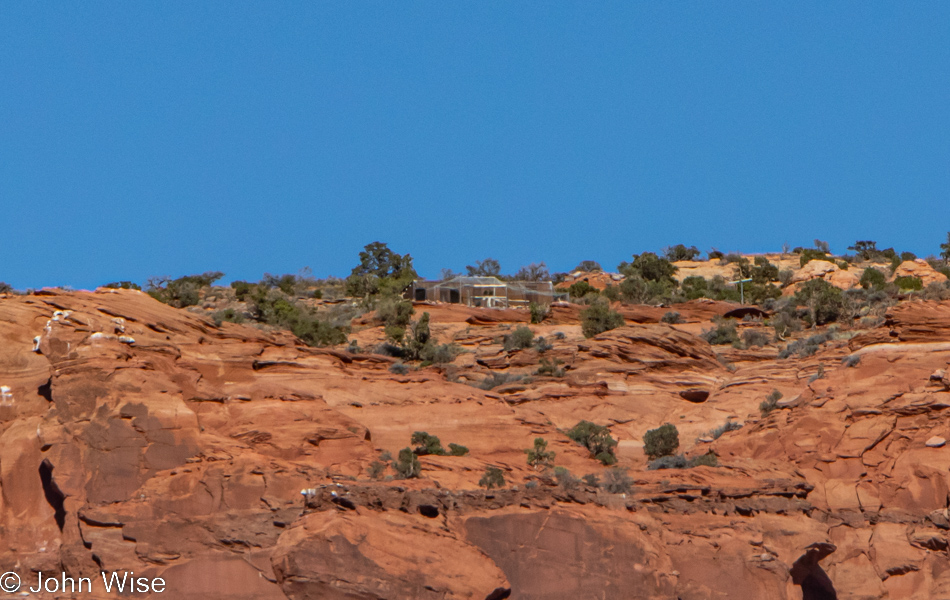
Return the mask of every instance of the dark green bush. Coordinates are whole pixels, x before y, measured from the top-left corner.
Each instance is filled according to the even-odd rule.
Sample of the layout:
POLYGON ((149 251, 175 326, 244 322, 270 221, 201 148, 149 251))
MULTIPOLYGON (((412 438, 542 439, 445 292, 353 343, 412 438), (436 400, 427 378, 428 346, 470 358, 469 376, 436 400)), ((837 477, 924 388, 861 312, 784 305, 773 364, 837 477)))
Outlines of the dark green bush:
POLYGON ((777 408, 777 403, 783 396, 781 392, 773 389, 771 393, 767 396, 765 400, 760 403, 759 408, 763 417, 769 414, 777 408))
POLYGON ((215 312, 212 316, 212 318, 216 325, 219 326, 224 322, 230 322, 239 324, 244 323, 245 319, 244 315, 232 308, 228 308, 223 310, 215 312))
POLYGON ((595 474, 591 473, 583 476, 581 479, 585 486, 592 487, 596 488, 600 486, 600 482, 599 477, 595 474))
POLYGON ((478 383, 476 387, 487 391, 506 384, 519 382, 525 380, 525 376, 509 373, 493 373, 478 383))
POLYGON ((621 291, 619 286, 611 285, 607 285, 605 289, 601 291, 601 295, 609 301, 614 302, 620 301, 622 297, 621 291))
POLYGON ((543 336, 540 336, 535 339, 534 345, 540 355, 553 349, 554 348, 553 344, 549 343, 543 336))
POLYGON ((534 339, 534 334, 528 327, 520 326, 510 334, 504 337, 504 350, 509 351, 530 348, 534 339))
POLYGON ((688 468, 689 463, 683 455, 665 455, 652 460, 648 465, 648 470, 679 469, 683 469, 688 468))
POLYGON ((531 317, 531 324, 540 324, 548 314, 550 310, 550 305, 543 305, 532 302, 529 305, 529 309, 531 317))
POLYGON ((247 295, 251 293, 253 285, 245 281, 233 281, 230 285, 235 292, 236 299, 239 301, 244 301, 247 295))
POLYGON ((728 321, 720 321, 715 328, 708 330, 704 330, 700 336, 712 345, 719 345, 732 344, 738 342, 739 338, 735 324, 728 321))
POLYGON ((536 374, 540 376, 563 377, 565 373, 564 369, 560 365, 564 363, 556 358, 549 362, 546 358, 542 358, 539 366, 536 372, 536 374))
POLYGON ((779 359, 785 359, 795 354, 802 358, 814 355, 820 348, 825 343, 834 338, 834 330, 828 330, 828 331, 810 336, 806 339, 797 340, 789 344, 779 352, 779 359))
POLYGON ((147 293, 157 300, 174 307, 181 308, 196 305, 200 302, 200 291, 204 288, 209 287, 216 281, 225 275, 220 272, 207 272, 200 275, 191 275, 172 280, 166 277, 151 278, 148 282, 147 293))
POLYGON ((718 466, 718 459, 714 453, 710 452, 706 454, 692 459, 687 459, 682 455, 668 456, 664 456, 650 462, 648 466, 648 470, 676 469, 685 469, 700 466, 709 466, 713 467, 718 466))
POLYGON ((679 312, 671 311, 666 313, 661 317, 660 321, 664 323, 671 324, 675 324, 682 323, 683 320, 679 312))
POLYGON ((298 282, 298 279, 295 275, 287 274, 279 276, 265 273, 259 285, 269 288, 274 288, 278 289, 288 296, 295 296, 298 282))
POLYGON ((724 433, 741 429, 743 425, 731 420, 727 420, 724 424, 709 431, 707 435, 714 440, 720 438, 724 433))
POLYGON ((873 267, 868 267, 861 276, 861 286, 865 289, 871 288, 882 289, 887 285, 887 279, 884 274, 873 267))
POLYGON ((310 309, 298 305, 278 291, 256 286, 248 298, 248 309, 252 316, 257 321, 289 330, 301 340, 311 346, 324 346, 340 344, 346 342, 346 328, 333 326, 327 321, 322 320, 310 309))
POLYGON ((828 256, 826 253, 816 249, 804 249, 800 256, 800 267, 804 267, 809 262, 813 260, 828 260, 828 256))
POLYGON ((591 294, 595 295, 599 294, 598 290, 591 285, 586 281, 579 281, 569 286, 568 291, 571 299, 579 299, 591 294))
POLYGON ((609 304, 605 301, 599 301, 592 304, 581 312, 580 316, 581 320, 582 332, 585 337, 589 338, 599 334, 626 325, 623 317, 617 312, 610 309, 609 304))
POLYGON ((555 455, 555 451, 547 451, 547 442, 544 438, 538 437, 534 439, 534 445, 533 449, 524 449, 527 456, 527 464, 536 470, 553 465, 555 455))
POLYGON ((746 347, 760 347, 768 345, 771 340, 771 336, 760 330, 748 329, 742 333, 742 340, 746 347))
POLYGON ((805 283, 795 294, 795 299, 798 304, 806 306, 810 309, 813 322, 819 326, 836 320, 841 317, 845 305, 841 290, 822 279, 813 279, 805 283))
POLYGON ((669 260, 659 257, 654 253, 650 252, 646 252, 638 256, 634 254, 634 260, 630 263, 623 262, 618 267, 618 271, 628 277, 639 277, 647 281, 665 281, 675 283, 673 276, 678 269, 669 260))
POLYGON ((493 466, 488 466, 478 483, 479 486, 488 490, 499 488, 503 488, 505 484, 504 474, 502 470, 493 466))
POLYGON ((451 456, 464 456, 468 454, 470 450, 466 447, 458 444, 453 443, 449 443, 448 446, 449 450, 448 454, 451 456))
POLYGON ((881 253, 877 250, 875 241, 870 241, 866 240, 864 241, 856 241, 854 245, 847 249, 853 251, 864 261, 870 261, 879 257, 881 253))
POLYGON ((388 370, 393 374, 402 375, 406 375, 410 370, 408 366, 401 362, 396 362, 391 365, 388 370))
POLYGON ((576 490, 580 484, 580 480, 576 477, 566 468, 562 466, 558 466, 554 468, 554 476, 558 486, 562 491, 569 492, 576 490))
POLYGON ((664 249, 664 254, 666 259, 671 262, 682 261, 691 261, 700 255, 700 251, 695 246, 687 247, 681 243, 664 249))
POLYGON ((619 467, 611 467, 605 471, 603 487, 608 493, 620 493, 627 494, 632 491, 633 480, 627 475, 627 469, 619 467))
MULTIPOLYGON (((141 286, 133 282, 129 281, 121 281, 117 282, 112 282, 104 285, 103 287, 111 289, 123 289, 142 290, 141 286)), ((7 285, 0 282, 0 293, 5 291, 3 288, 3 286, 7 285)))
POLYGON ((711 249, 707 254, 708 260, 723 259, 724 257, 724 253, 715 249, 711 249))
POLYGON ((755 284, 765 284, 779 280, 779 271, 778 267, 769 262, 764 256, 757 256, 754 260, 755 265, 752 269, 750 274, 755 284))
POLYGON ((571 272, 575 272, 579 271, 586 272, 598 272, 603 270, 600 264, 595 261, 591 260, 584 260, 575 267, 571 272))
POLYGON ((392 464, 393 469, 397 473, 397 477, 401 479, 418 478, 421 473, 421 464, 416 455, 411 448, 407 447, 399 451, 397 459, 392 464))
POLYGON ((847 356, 842 359, 842 364, 846 367, 850 368, 855 367, 860 363, 861 359, 861 354, 853 354, 848 356, 847 356))
POLYGON ((669 302, 676 288, 675 280, 665 280, 653 281, 644 279, 636 275, 632 275, 623 280, 618 288, 621 299, 626 303, 633 304, 647 304, 654 305, 669 302))
POLYGON ((438 437, 429 434, 423 431, 415 431, 411 437, 411 443, 416 445, 413 451, 417 455, 445 455, 446 453, 438 437))
POLYGON ((923 289, 923 284, 921 278, 910 276, 903 276, 895 278, 894 283, 902 290, 910 290, 917 291, 923 289))
POLYGON ((429 343, 423 347, 420 353, 420 357, 423 361, 438 365, 442 365, 452 363, 461 352, 461 348, 455 344, 439 344, 429 343))
POLYGON ((681 284, 681 292, 683 293, 687 300, 691 300, 706 297, 708 288, 707 281, 703 276, 693 276, 685 277, 681 284))
POLYGON ((401 255, 392 252, 385 243, 374 242, 365 246, 363 251, 359 254, 360 264, 353 268, 351 274, 345 281, 344 291, 348 296, 359 297, 364 297, 382 293, 386 295, 398 295, 418 276, 412 266, 412 259, 409 254, 401 255))
POLYGON ((705 466, 714 467, 718 466, 718 460, 716 454, 709 452, 694 458, 689 461, 689 466, 691 467, 705 466))
POLYGON ((615 451, 618 442, 611 437, 609 429, 605 426, 600 426, 585 420, 580 422, 565 433, 573 441, 587 448, 592 456, 607 466, 616 462, 615 451))
POLYGON ((666 423, 655 429, 647 431, 644 435, 643 440, 644 444, 643 449, 646 455, 651 459, 656 459, 665 456, 672 455, 678 449, 679 445, 678 431, 674 425, 666 423))

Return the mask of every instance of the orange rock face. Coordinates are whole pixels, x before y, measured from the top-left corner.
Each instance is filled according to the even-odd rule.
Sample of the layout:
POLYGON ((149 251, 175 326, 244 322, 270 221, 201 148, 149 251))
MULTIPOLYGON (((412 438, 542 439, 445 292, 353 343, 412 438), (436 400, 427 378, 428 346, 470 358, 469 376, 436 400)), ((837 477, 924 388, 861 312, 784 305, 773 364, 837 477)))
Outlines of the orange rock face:
MULTIPOLYGON (((781 358, 775 342, 747 349, 711 345, 697 335, 735 305, 696 301, 672 307, 622 307, 628 325, 584 340, 576 306, 554 307, 544 323, 530 325, 523 312, 422 305, 440 342, 456 342, 464 351, 451 365, 391 373, 394 358, 306 347, 291 336, 228 323, 217 327, 199 314, 170 308, 137 291, 95 291, 0 297, 0 549, 0 571, 16 571, 30 583, 39 571, 89 578, 114 569, 163 579, 174 598, 408 599, 597 598, 705 599, 950 598, 948 550, 950 475, 950 385, 945 384, 950 354, 950 302, 906 302, 890 308, 882 326, 828 342, 812 355, 781 358), (718 456, 718 466, 648 470, 643 435, 664 423, 676 424, 683 459, 718 456), (397 456, 417 430, 469 449, 463 456, 419 455, 420 478, 400 479, 382 452, 397 456), (609 428, 620 470, 609 470, 564 433, 584 419, 609 428), (527 326, 551 346, 505 351, 502 338, 517 326, 527 326), (546 441, 559 475, 528 463, 526 452, 538 437, 546 441), (488 466, 499 468, 504 480, 496 490, 479 487, 488 466), (759 408, 772 389, 783 394, 774 411, 759 408), (682 325, 657 322, 670 309, 682 313, 682 325), (542 358, 565 372, 537 374, 542 358), (486 380, 508 378, 489 390, 486 380)), ((382 338, 381 327, 368 315, 353 323, 362 347, 382 338)), ((740 332, 765 328, 755 320, 740 323, 740 332)))

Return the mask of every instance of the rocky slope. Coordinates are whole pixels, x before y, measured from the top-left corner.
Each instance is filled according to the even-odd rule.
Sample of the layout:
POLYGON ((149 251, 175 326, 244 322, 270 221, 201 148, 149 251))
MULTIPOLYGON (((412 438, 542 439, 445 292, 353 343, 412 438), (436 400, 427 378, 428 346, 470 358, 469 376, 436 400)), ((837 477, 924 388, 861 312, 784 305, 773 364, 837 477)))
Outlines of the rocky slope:
MULTIPOLYGON (((389 371, 393 358, 306 347, 291 336, 228 323, 217 327, 204 317, 160 304, 139 291, 101 290, 0 297, 0 569, 28 575, 39 571, 96 577, 100 570, 125 570, 166 579, 171 597, 328 599, 585 598, 751 599, 838 598, 950 598, 948 527, 950 385, 940 372, 950 362, 950 303, 906 302, 892 308, 880 327, 824 344, 814 356, 780 359, 775 344, 746 350, 710 345, 697 335, 734 305, 696 301, 676 307, 685 323, 671 326, 657 322, 669 308, 627 307, 626 326, 586 340, 581 334, 576 307, 555 307, 545 323, 529 326, 554 345, 541 356, 536 348, 505 352, 500 337, 528 321, 524 312, 419 305, 416 312, 429 311, 435 338, 460 344, 466 351, 447 368, 425 367, 400 376, 389 371), (583 484, 564 485, 526 463, 524 450, 542 436, 571 473, 605 476, 604 467, 562 433, 583 419, 609 426, 634 486, 628 494, 583 484), (422 456, 420 479, 372 479, 369 472, 383 450, 396 455, 417 430, 469 448, 468 456, 422 456), (643 433, 665 422, 676 424, 687 457, 715 452, 721 466, 647 471, 643 433), (533 374, 543 356, 563 361, 565 377, 536 376, 485 391, 470 384, 496 373, 533 374), (486 492, 477 484, 489 464, 504 470, 505 488, 486 492), (778 409, 763 417, 758 404, 775 388, 784 394, 778 409), (729 419, 745 425, 714 440, 707 433, 729 419)), ((352 336, 365 349, 383 338, 368 315, 352 336)))

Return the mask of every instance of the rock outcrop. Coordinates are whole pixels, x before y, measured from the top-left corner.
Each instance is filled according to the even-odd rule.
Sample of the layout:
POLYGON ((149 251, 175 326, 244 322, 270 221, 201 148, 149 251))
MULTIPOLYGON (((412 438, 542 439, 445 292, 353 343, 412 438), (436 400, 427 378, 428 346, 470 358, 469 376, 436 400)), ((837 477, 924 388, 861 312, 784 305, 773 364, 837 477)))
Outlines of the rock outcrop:
MULTIPOLYGON (((712 346, 698 335, 734 306, 727 303, 692 302, 670 307, 625 307, 627 325, 585 340, 576 307, 556 307, 542 324, 528 324, 524 311, 497 311, 419 304, 416 313, 429 312, 434 336, 466 349, 452 364, 392 373, 388 356, 306 347, 289 334, 212 321, 192 312, 170 308, 137 291, 52 292, 0 298, 0 526, 0 571, 55 572, 97 577, 100 570, 125 570, 165 579, 174 598, 398 599, 607 598, 704 599, 949 598, 950 464, 949 427, 950 302, 904 302, 889 309, 883 325, 849 339, 831 339, 812 354, 779 359, 779 347, 712 346), (664 423, 676 424, 683 460, 715 457, 717 466, 650 470, 642 448, 645 433, 664 423), (418 430, 467 448, 463 456, 422 454, 420 478, 400 480, 383 451, 396 457, 418 430), (611 471, 563 433, 583 420, 608 427, 620 469, 611 471), (527 464, 525 452, 540 436, 570 477, 527 464), (547 345, 505 350, 502 338, 517 326, 529 326, 547 345), (479 489, 488 466, 499 468, 505 483, 498 489, 479 489), (686 321, 674 326, 655 322, 672 309, 686 321), (759 409, 773 389, 784 395, 774 408, 759 409), (545 362, 562 370, 538 371, 545 362)), ((355 323, 353 337, 365 348, 384 334, 369 314, 355 323)), ((764 328, 754 319, 740 329, 764 328)))

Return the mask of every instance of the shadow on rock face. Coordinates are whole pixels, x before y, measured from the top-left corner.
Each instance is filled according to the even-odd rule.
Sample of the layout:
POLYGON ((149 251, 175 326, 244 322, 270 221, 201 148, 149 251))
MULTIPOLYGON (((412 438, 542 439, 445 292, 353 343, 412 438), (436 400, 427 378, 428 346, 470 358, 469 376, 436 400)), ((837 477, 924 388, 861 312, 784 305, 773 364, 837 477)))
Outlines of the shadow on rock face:
POLYGON ((802 586, 803 600, 837 600, 837 595, 832 582, 825 571, 818 565, 819 561, 831 554, 837 549, 835 545, 825 542, 812 544, 806 548, 806 553, 797 559, 790 570, 794 585, 802 586))

